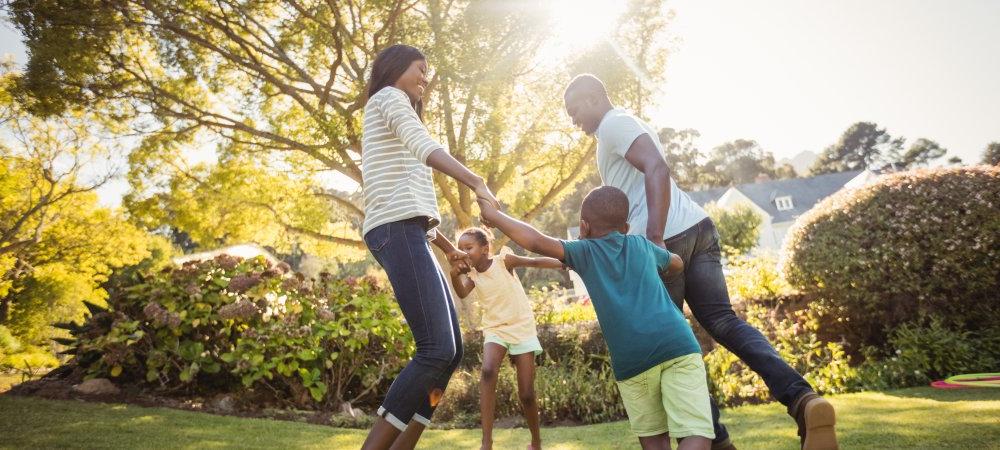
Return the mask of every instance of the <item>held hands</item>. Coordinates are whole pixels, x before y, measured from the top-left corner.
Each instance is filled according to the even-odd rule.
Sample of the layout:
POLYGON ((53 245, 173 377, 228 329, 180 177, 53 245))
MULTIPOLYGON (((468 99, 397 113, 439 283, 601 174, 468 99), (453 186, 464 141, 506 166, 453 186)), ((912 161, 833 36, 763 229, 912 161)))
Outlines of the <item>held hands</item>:
POLYGON ((494 195, 486 185, 485 183, 481 183, 476 187, 474 191, 477 197, 477 200, 481 205, 485 202, 493 206, 494 208, 499 209, 500 203, 494 195))
POLYGON ((458 262, 451 265, 450 271, 452 276, 462 275, 470 273, 471 267, 466 264, 462 262, 458 262))
POLYGON ((491 201, 482 197, 476 198, 481 211, 481 215, 480 219, 483 225, 488 227, 495 228, 495 225, 487 217, 499 211, 499 203, 494 203, 495 199, 491 201))
POLYGON ((453 271, 457 271, 460 273, 467 273, 471 267, 471 262, 467 253, 466 252, 456 249, 447 253, 446 255, 453 271))

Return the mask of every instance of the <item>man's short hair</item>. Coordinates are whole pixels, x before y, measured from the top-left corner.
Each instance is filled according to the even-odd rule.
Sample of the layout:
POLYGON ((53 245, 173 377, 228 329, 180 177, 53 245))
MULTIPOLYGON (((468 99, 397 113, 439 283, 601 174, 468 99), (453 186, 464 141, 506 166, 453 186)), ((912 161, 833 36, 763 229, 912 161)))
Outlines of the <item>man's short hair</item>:
POLYGON ((608 95, 607 90, 603 82, 594 75, 587 73, 576 76, 568 85, 564 93, 564 96, 571 91, 579 91, 592 94, 596 94, 604 96, 608 95))
POLYGON ((613 230, 618 229, 627 223, 629 208, 629 201, 625 193, 619 189, 611 186, 601 186, 590 191, 583 201, 581 209, 581 218, 590 224, 591 228, 600 231, 613 230))

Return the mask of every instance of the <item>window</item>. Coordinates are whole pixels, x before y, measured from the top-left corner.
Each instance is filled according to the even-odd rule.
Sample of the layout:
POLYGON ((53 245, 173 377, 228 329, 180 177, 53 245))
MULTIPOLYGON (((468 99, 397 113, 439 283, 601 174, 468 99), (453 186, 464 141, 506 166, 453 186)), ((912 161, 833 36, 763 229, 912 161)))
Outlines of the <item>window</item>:
POLYGON ((791 196, 783 196, 775 199, 775 203, 778 210, 783 211, 790 210, 794 208, 791 196))

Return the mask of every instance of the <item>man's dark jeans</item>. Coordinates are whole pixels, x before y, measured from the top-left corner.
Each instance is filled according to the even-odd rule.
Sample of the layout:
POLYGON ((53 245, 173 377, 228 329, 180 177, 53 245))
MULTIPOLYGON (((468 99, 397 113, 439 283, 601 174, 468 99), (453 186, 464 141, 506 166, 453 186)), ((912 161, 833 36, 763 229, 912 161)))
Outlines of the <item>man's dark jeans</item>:
MULTIPOLYGON (((785 362, 762 334, 736 315, 731 304, 721 264, 719 233, 709 217, 690 228, 665 240, 665 248, 681 257, 684 263, 684 272, 664 279, 670 297, 681 308, 685 299, 696 320, 716 341, 738 357, 763 379, 773 396, 787 407, 801 395, 812 390, 808 382, 785 362)), ((728 432, 720 422, 718 408, 713 398, 711 406, 717 442, 721 442, 728 438, 728 432)))

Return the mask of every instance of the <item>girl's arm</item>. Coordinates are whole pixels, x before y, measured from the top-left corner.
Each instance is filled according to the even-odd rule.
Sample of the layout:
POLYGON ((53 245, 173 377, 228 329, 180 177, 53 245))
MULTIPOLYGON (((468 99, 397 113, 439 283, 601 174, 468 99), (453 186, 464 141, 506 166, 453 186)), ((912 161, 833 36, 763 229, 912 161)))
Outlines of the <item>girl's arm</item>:
POLYGON ((464 252, 458 249, 439 231, 435 233, 435 237, 431 242, 441 249, 446 255, 448 260, 452 266, 457 266, 461 269, 467 269, 471 265, 468 259, 468 255, 464 252))
POLYGON ((458 296, 463 299, 469 295, 475 287, 475 283, 466 275, 467 269, 463 270, 457 265, 451 267, 450 274, 453 286, 458 296))
POLYGON ((504 262, 506 267, 511 271, 518 267, 548 268, 551 269, 565 269, 565 266, 563 262, 557 259, 548 257, 525 257, 508 253, 504 255, 504 262))

